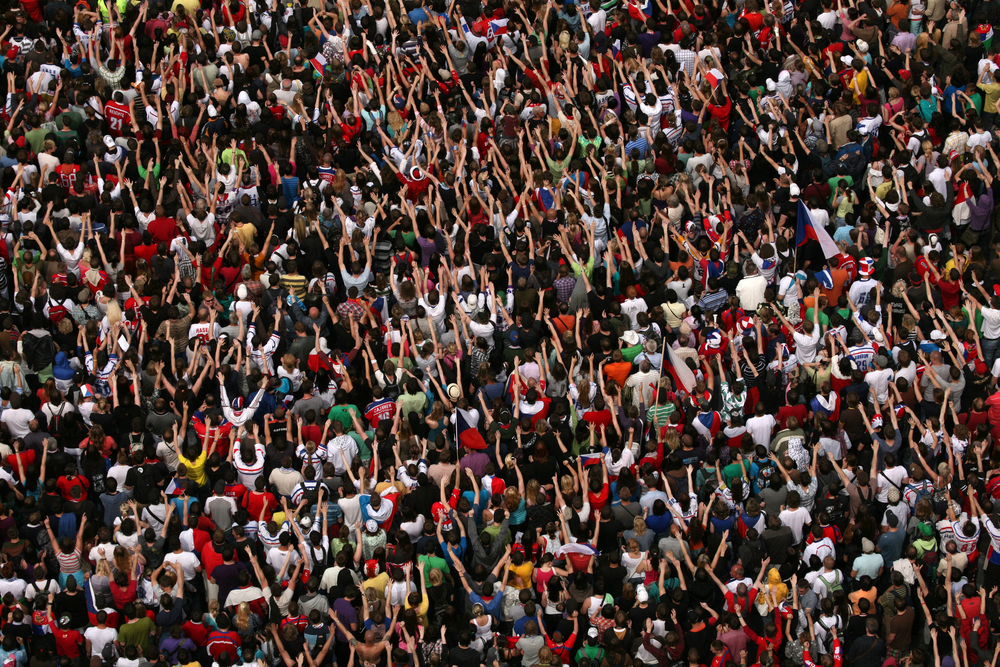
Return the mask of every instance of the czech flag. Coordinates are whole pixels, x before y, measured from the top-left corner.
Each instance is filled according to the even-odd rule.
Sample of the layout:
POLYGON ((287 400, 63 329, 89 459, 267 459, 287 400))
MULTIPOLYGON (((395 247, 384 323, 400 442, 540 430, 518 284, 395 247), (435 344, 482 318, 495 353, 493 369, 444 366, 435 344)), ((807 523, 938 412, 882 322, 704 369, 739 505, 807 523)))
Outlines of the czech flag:
POLYGON ((695 375, 679 356, 675 353, 670 345, 665 345, 666 357, 666 362, 663 368, 668 371, 672 377, 675 391, 682 390, 690 393, 694 389, 696 382, 695 375))
POLYGON ((478 424, 469 411, 461 409, 456 409, 455 413, 456 433, 456 444, 469 449, 480 450, 487 448, 487 443, 478 429, 478 424))
POLYGON ((827 259, 840 255, 840 251, 837 245, 824 228, 814 222, 808 209, 802 199, 800 199, 798 208, 796 242, 796 246, 802 246, 811 239, 818 241, 827 259))
POLYGON ((325 70, 327 62, 324 56, 320 53, 310 60, 310 65, 311 63, 314 68, 319 79, 325 74, 325 70))

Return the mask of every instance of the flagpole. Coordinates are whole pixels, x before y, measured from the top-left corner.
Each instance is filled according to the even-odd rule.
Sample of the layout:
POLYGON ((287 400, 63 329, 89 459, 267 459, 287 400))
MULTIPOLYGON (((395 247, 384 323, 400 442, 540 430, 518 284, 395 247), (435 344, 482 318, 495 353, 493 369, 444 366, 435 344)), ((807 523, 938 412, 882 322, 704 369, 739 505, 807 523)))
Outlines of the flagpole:
MULTIPOLYGON (((667 360, 665 353, 667 342, 667 338, 664 334, 663 339, 663 344, 661 348, 661 362, 658 371, 658 379, 654 388, 653 403, 654 409, 658 404, 658 395, 660 388, 660 383, 662 376, 663 367, 667 360)), ((659 428, 657 424, 653 423, 653 429, 659 428)))

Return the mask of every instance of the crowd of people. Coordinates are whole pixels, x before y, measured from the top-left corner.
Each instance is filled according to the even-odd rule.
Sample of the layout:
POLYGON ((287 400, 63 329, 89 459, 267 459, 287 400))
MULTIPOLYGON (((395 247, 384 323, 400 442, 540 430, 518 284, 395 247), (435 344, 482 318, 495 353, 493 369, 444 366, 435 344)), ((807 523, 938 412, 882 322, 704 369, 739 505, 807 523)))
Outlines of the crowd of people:
POLYGON ((1000 653, 1000 447, 1000 238, 994 238, 1000 77, 999 0, 219 0, 0 0, 5 126, 0 158, 0 667, 995 667, 1000 653))

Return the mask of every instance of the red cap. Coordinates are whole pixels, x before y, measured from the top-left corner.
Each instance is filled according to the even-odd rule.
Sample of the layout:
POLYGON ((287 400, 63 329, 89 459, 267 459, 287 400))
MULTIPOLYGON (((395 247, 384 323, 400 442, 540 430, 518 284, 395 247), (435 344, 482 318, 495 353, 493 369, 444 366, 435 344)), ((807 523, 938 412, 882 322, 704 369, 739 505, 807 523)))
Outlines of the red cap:
POLYGON ((977 360, 975 367, 975 372, 981 375, 985 375, 988 369, 986 364, 981 360, 977 360))

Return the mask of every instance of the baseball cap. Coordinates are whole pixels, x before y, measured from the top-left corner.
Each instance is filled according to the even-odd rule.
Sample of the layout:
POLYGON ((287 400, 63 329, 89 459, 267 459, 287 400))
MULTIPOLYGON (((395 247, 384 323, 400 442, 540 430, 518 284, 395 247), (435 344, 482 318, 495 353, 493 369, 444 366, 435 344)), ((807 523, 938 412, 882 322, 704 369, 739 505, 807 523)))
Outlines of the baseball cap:
POLYGON ((598 638, 599 634, 597 629, 593 627, 591 627, 588 631, 588 637, 594 638, 598 638))
POLYGON ((874 553, 874 544, 871 540, 867 538, 863 538, 862 543, 862 549, 864 553, 874 553))
POLYGON ((649 601, 649 595, 645 587, 640 587, 636 592, 636 597, 637 601, 641 603, 649 601))
POLYGON ((798 185, 794 183, 792 183, 789 188, 789 192, 791 197, 797 197, 802 193, 798 185))
POLYGON ((374 519, 368 519, 365 523, 365 527, 368 532, 373 534, 378 532, 379 529, 378 524, 374 519))
POLYGON ((104 135, 103 142, 109 150, 113 150, 116 146, 114 139, 109 135, 104 135))

